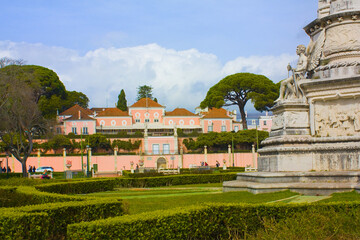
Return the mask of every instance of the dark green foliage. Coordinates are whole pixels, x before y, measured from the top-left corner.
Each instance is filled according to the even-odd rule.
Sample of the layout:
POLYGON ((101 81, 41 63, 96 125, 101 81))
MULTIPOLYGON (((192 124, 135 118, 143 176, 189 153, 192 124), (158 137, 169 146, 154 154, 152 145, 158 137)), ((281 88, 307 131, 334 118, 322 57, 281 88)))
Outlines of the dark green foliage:
POLYGON ((130 151, 134 150, 139 149, 141 142, 141 140, 135 141, 133 144, 130 139, 128 141, 116 140, 115 139, 112 143, 112 147, 113 149, 116 145, 119 149, 127 150, 125 151, 130 151))
POLYGON ((210 183, 217 183, 225 181, 236 180, 236 173, 224 173, 222 174, 211 174, 195 175, 197 174, 167 176, 155 177, 133 178, 127 178, 123 177, 117 178, 107 178, 92 180, 72 182, 56 183, 36 186, 36 189, 47 192, 65 194, 83 194, 87 193, 107 191, 112 190, 116 187, 155 187, 177 185, 191 184, 210 183))
POLYGON ((84 198, 76 196, 66 196, 58 194, 49 193, 37 191, 34 187, 22 186, 16 187, 0 187, 0 207, 16 207, 30 205, 47 203, 56 202, 79 201, 85 200, 84 198))
POLYGON ((331 239, 335 240, 340 239, 360 239, 360 211, 339 211, 336 209, 329 209, 326 211, 319 211, 315 207, 304 212, 294 214, 294 216, 277 221, 270 217, 264 217, 263 222, 264 228, 251 235, 246 239, 298 239, 301 235, 301 239, 331 239))
MULTIPOLYGON (((310 224, 307 225, 314 229, 319 227, 310 223, 312 219, 306 218, 306 211, 331 217, 327 212, 344 215, 347 214, 356 216, 355 220, 359 218, 360 203, 348 204, 338 203, 336 204, 270 205, 228 204, 210 204, 203 206, 195 206, 184 209, 178 209, 154 212, 128 216, 96 221, 88 223, 81 223, 68 226, 68 238, 71 239, 139 239, 230 239, 235 236, 241 239, 246 239, 249 234, 253 234, 266 227, 266 223, 263 219, 272 219, 273 222, 278 222, 288 218, 296 219, 297 214, 305 213, 303 219, 307 219, 310 224)), ((290 239, 285 235, 281 238, 277 238, 275 234, 272 237, 264 239, 290 239)), ((352 227, 360 228, 359 221, 351 223, 352 227)), ((294 227, 300 230, 303 225, 292 222, 294 227)), ((352 230, 357 234, 353 235, 359 237, 359 231, 352 230)), ((314 236, 309 238, 303 239, 319 239, 314 236)), ((326 220, 324 217, 319 224, 326 220)), ((336 232, 335 228, 329 231, 336 232)), ((337 224, 329 224, 334 226, 337 224)))
POLYGON ((118 100, 117 105, 116 103, 117 108, 123 111, 127 111, 128 110, 127 106, 127 102, 125 93, 123 89, 122 89, 119 95, 118 96, 118 100))
POLYGON ((223 106, 228 106, 235 105, 239 107, 240 112, 243 125, 243 129, 247 129, 245 110, 245 106, 248 101, 251 100, 256 110, 260 111, 269 110, 274 105, 274 101, 278 98, 279 90, 275 84, 265 76, 248 73, 237 73, 226 77, 209 89, 205 99, 201 103, 201 108, 211 107, 219 108, 223 106))
POLYGON ((87 144, 88 142, 90 149, 91 147, 93 152, 97 152, 99 149, 103 149, 107 150, 111 149, 110 139, 109 141, 105 136, 99 133, 96 134, 93 134, 86 137, 86 142, 87 144))
POLYGON ((125 211, 121 200, 113 199, 99 199, 95 200, 88 200, 73 202, 53 203, 15 208, 9 208, 3 211, 0 217, 0 239, 64 239, 66 236, 66 228, 68 224, 70 224, 85 221, 90 221, 123 215, 125 211), (36 225, 31 224, 33 220, 36 225), (35 219, 35 218, 39 218, 40 222, 35 219), (28 236, 34 236, 31 238, 28 236))
POLYGON ((50 226, 51 222, 48 219, 48 214, 39 212, 35 213, 24 213, 16 211, 12 209, 1 209, 0 220, 0 239, 9 239, 7 240, 16 239, 48 239, 49 237, 47 230, 50 226))
POLYGON ((67 91, 67 96, 62 108, 58 110, 65 110, 77 104, 85 109, 88 108, 89 99, 88 98, 85 94, 81 92, 71 91, 67 91))
POLYGON ((63 135, 55 135, 54 137, 47 142, 47 145, 48 149, 58 150, 63 148, 70 149, 72 146, 72 144, 69 138, 63 135))
POLYGON ((200 134, 196 140, 190 138, 183 141, 184 144, 188 150, 195 150, 204 148, 204 146, 207 146, 209 152, 217 151, 221 150, 226 151, 228 150, 228 145, 232 145, 234 142, 234 149, 251 149, 251 145, 253 144, 257 145, 257 139, 259 143, 269 137, 269 133, 266 131, 258 131, 256 129, 248 130, 239 131, 235 133, 231 132, 220 132, 222 133, 212 132, 204 134, 200 134), (258 133, 258 139, 256 138, 258 133))
POLYGON ((136 131, 134 135, 134 137, 142 138, 144 136, 142 132, 140 131, 136 131))
POLYGON ((137 101, 138 101, 143 98, 148 98, 153 99, 152 93, 152 89, 154 89, 150 86, 144 85, 142 86, 140 86, 136 89, 138 89, 137 101))
POLYGON ((22 173, 11 173, 5 174, 7 173, 1 173, 0 175, 0 179, 14 178, 18 178, 22 177, 22 173))
POLYGON ((10 72, 15 73, 17 78, 20 79, 36 90, 38 97, 37 102, 40 110, 45 118, 55 118, 57 110, 61 112, 70 107, 78 103, 81 107, 87 108, 89 100, 86 95, 80 92, 72 91, 66 91, 64 84, 60 80, 57 74, 53 71, 47 68, 39 66, 33 65, 11 65, 1 69, 2 72, 10 74, 10 72), (37 89, 41 89, 38 91, 37 89))

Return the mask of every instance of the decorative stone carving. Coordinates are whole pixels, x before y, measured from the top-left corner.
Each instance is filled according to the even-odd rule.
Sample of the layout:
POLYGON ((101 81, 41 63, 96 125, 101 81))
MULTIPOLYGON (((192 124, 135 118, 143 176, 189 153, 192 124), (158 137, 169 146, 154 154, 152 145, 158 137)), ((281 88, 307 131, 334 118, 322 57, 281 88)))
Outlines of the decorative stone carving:
POLYGON ((346 136, 360 135, 360 98, 356 98, 356 104, 354 103, 354 99, 341 99, 326 101, 321 101, 315 102, 315 136, 325 137, 346 136))
POLYGON ((346 11, 350 11, 355 9, 359 9, 360 5, 360 2, 356 0, 331 0, 330 10, 330 14, 333 14, 346 11))
POLYGON ((326 57, 332 54, 335 54, 340 52, 355 51, 360 51, 360 25, 354 24, 347 24, 336 27, 328 28, 326 35, 327 34, 326 40, 324 48, 324 56, 326 57))

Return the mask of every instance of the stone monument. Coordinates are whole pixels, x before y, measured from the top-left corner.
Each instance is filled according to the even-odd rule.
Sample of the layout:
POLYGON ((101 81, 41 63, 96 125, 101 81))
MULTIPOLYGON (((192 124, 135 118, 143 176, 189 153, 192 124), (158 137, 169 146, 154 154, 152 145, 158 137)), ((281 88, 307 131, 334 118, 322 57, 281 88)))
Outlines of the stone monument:
POLYGON ((290 189, 308 194, 329 194, 333 192, 357 189, 360 177, 360 132, 360 0, 319 0, 318 18, 304 28, 310 39, 308 46, 299 45, 296 51, 299 57, 296 69, 288 64, 289 77, 281 82, 280 96, 272 110, 274 114, 273 124, 270 137, 263 142, 263 147, 258 151, 260 155, 258 159, 258 173, 238 174, 237 181, 228 182, 224 183, 224 191, 241 190, 245 189, 254 192, 265 192, 284 189, 290 189))

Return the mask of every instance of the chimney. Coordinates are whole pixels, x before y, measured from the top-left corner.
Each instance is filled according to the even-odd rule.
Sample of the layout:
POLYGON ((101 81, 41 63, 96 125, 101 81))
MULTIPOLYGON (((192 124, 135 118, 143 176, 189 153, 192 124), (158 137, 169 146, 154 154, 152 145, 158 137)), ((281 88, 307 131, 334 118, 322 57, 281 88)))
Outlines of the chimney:
POLYGON ((78 116, 80 120, 81 118, 81 111, 79 109, 79 116, 78 116))

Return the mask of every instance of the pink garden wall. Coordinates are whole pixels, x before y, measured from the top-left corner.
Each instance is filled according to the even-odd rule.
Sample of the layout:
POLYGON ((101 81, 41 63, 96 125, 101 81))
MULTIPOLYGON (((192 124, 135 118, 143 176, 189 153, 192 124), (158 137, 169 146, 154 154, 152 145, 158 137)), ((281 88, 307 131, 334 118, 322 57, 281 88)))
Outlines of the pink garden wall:
MULTIPOLYGON (((152 155, 142 156, 145 167, 156 168, 158 159, 165 159, 167 164, 167 168, 177 168, 182 161, 183 168, 189 168, 190 165, 196 166, 200 166, 202 162, 206 162, 211 166, 215 166, 218 160, 223 167, 223 160, 225 160, 227 166, 232 165, 232 154, 224 153, 219 153, 217 154, 183 154, 181 160, 181 155, 152 155)), ((91 165, 98 164, 99 171, 115 171, 115 165, 117 166, 117 170, 129 170, 131 167, 131 162, 133 162, 135 167, 139 162, 141 156, 135 155, 119 155, 115 157, 114 155, 106 156, 92 156, 89 160, 91 165)), ((36 157, 29 157, 27 163, 27 169, 29 165, 37 167, 42 166, 50 166, 54 168, 54 171, 59 172, 64 171, 65 167, 65 164, 71 162, 72 165, 71 170, 81 170, 81 156, 59 156, 52 157, 40 156, 40 158, 36 157)), ((256 154, 248 153, 234 153, 234 166, 240 167, 244 167, 247 165, 253 165, 253 156, 255 161, 255 168, 257 163, 257 158, 256 154)), ((8 157, 8 163, 13 172, 21 172, 21 164, 13 157, 8 157)), ((2 167, 5 166, 6 161, 5 157, 0 159, 2 167)), ((87 158, 85 154, 83 157, 84 168, 86 165, 87 158)))

